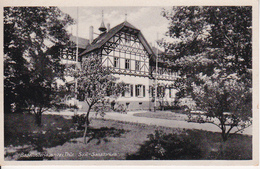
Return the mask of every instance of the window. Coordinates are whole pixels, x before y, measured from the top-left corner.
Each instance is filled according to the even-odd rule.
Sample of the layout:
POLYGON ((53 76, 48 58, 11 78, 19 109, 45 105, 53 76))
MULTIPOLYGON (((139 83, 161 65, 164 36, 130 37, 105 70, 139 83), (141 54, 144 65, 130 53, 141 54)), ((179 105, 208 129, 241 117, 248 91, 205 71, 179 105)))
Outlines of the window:
POLYGON ((175 92, 173 88, 169 88, 169 98, 174 98, 175 96, 175 92))
POLYGON ((135 61, 135 67, 136 71, 140 71, 140 61, 135 61))
POLYGON ((145 97, 145 86, 143 86, 143 97, 145 97))
POLYGON ((130 67, 130 61, 131 60, 127 59, 125 61, 125 69, 128 69, 129 71, 130 67))
POLYGON ((154 87, 153 86, 149 86, 149 95, 150 99, 152 97, 154 97, 155 91, 154 87))
POLYGON ((142 88, 142 85, 136 85, 136 97, 140 97, 142 88))
POLYGON ((170 72, 170 76, 174 76, 174 71, 170 69, 169 74, 170 72))
POLYGON ((138 85, 134 86, 136 87, 136 97, 145 97, 145 86, 143 85, 138 85))
POLYGON ((129 84, 126 84, 125 88, 125 92, 122 93, 122 96, 125 97, 133 97, 133 85, 129 84))
POLYGON ((113 82, 111 82, 108 86, 106 92, 107 96, 109 96, 113 95, 113 92, 115 88, 116 84, 113 82))
POLYGON ((133 97, 133 85, 130 85, 131 91, 131 97, 133 97))
POLYGON ((119 58, 115 57, 114 58, 114 66, 115 68, 119 68, 119 58))
POLYGON ((166 69, 167 71, 167 75, 171 75, 171 70, 170 69, 166 69))
POLYGON ((163 70, 160 66, 158 71, 159 75, 162 75, 163 74, 163 70))
POLYGON ((163 86, 158 86, 157 89, 157 97, 162 98, 160 97, 165 97, 165 87, 163 86))

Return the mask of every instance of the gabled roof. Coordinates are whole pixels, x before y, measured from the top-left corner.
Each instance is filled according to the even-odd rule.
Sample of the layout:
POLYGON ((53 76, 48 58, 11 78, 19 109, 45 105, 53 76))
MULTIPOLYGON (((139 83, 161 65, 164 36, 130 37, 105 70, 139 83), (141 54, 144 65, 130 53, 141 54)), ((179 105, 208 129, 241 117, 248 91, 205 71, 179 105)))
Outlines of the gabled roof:
MULTIPOLYGON (((89 44, 89 40, 84 38, 78 37, 78 47, 81 49, 86 49, 86 48, 89 44)), ((75 43, 76 45, 77 41, 76 36, 71 35, 69 40, 75 43)))
POLYGON ((141 42, 144 46, 144 47, 152 57, 153 58, 155 58, 155 55, 152 49, 145 39, 140 30, 135 27, 128 22, 126 21, 124 21, 124 22, 114 27, 107 32, 100 34, 92 43, 87 46, 85 51, 84 51, 78 56, 81 56, 93 51, 100 48, 110 39, 117 33, 122 29, 125 27, 127 27, 135 30, 139 33, 137 35, 141 42))
POLYGON ((152 49, 155 54, 157 54, 157 49, 158 51, 158 55, 165 53, 164 52, 157 48, 153 46, 152 45, 152 49))

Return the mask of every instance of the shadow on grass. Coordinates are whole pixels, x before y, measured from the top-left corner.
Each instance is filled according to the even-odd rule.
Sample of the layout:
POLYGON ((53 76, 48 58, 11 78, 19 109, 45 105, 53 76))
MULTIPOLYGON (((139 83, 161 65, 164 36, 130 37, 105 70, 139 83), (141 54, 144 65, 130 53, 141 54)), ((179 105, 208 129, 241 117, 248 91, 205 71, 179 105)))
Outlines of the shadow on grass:
POLYGON ((121 135, 127 132, 130 132, 127 130, 121 129, 117 129, 113 127, 110 128, 106 127, 103 127, 99 128, 91 128, 88 130, 88 134, 87 135, 89 138, 87 142, 88 143, 93 140, 97 139, 98 140, 96 144, 99 145, 103 139, 104 142, 108 142, 110 141, 106 138, 109 137, 121 137, 121 135))
POLYGON ((18 155, 17 160, 20 161, 41 160, 50 160, 54 158, 53 156, 49 156, 46 152, 46 148, 55 147, 63 144, 74 138, 82 137, 82 132, 60 131, 54 130, 50 130, 52 131, 46 131, 46 133, 24 133, 21 138, 22 138, 20 141, 27 144, 24 145, 30 145, 29 147, 23 148, 23 147, 15 149, 16 150, 15 154, 9 154, 7 152, 5 156, 11 155, 18 155))
MULTIPOLYGON (((11 157, 16 155, 18 161, 22 161, 45 160, 52 160, 54 157, 46 153, 46 148, 56 147, 57 146, 62 145, 67 142, 77 143, 77 141, 71 139, 73 139, 78 138, 83 136, 83 131, 85 130, 69 131, 50 130, 43 133, 42 132, 36 133, 30 133, 28 132, 18 136, 18 140, 25 145, 29 145, 31 146, 22 147, 15 149, 15 153, 7 153, 6 152, 5 157, 9 156, 11 157), (31 152, 35 152, 35 154, 30 154, 31 152)), ((88 131, 87 135, 89 138, 87 142, 89 142, 88 143, 92 141, 97 140, 97 145, 99 145, 102 141, 107 142, 109 142, 109 137, 121 137, 121 135, 127 132, 129 132, 123 129, 117 129, 112 127, 110 128, 106 127, 102 127, 100 128, 90 128, 88 131)))
POLYGON ((184 130, 182 133, 176 134, 171 133, 167 134, 161 131, 157 131, 153 134, 148 135, 149 140, 140 145, 140 147, 138 151, 132 154, 126 154, 126 160, 252 160, 252 137, 236 134, 232 135, 226 142, 223 142, 220 133, 216 133, 198 130, 184 130))
POLYGON ((127 160, 193 160, 200 159, 202 155, 200 150, 198 146, 194 143, 191 137, 184 132, 179 134, 173 133, 167 134, 162 131, 155 130, 155 134, 150 134, 147 136, 149 140, 144 142, 144 144, 140 145, 139 151, 133 154, 127 154, 126 159, 127 160))
POLYGON ((239 134, 231 134, 229 139, 225 142, 223 142, 221 135, 221 133, 215 133, 206 131, 198 130, 187 130, 187 133, 193 138, 193 142, 197 144, 199 148, 202 152, 202 156, 201 159, 204 160, 252 160, 252 136, 243 135, 239 134))
POLYGON ((4 121, 4 134, 5 158, 13 160, 38 160, 51 159, 46 155, 46 148, 54 147, 63 144, 73 138, 82 137, 82 131, 77 131, 73 130, 73 124, 70 119, 65 119, 61 116, 51 115, 43 115, 42 127, 36 126, 34 119, 35 119, 34 115, 30 114, 6 114, 4 121), (35 154, 39 155, 37 158, 35 154))

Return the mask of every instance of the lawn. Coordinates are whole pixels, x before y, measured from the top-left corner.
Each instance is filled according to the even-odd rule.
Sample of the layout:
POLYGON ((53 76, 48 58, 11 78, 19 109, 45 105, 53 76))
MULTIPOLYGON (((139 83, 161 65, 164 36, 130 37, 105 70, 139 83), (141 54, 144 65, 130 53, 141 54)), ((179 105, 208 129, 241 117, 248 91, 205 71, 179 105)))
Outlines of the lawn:
POLYGON ((155 133, 155 131, 159 130, 167 134, 174 133, 178 134, 183 133, 190 136, 189 141, 196 145, 200 151, 200 156, 196 159, 203 159, 210 160, 217 159, 246 160, 252 159, 252 137, 241 135, 233 135, 225 144, 222 152, 219 151, 221 144, 221 137, 219 133, 215 133, 197 130, 186 130, 153 126, 141 124, 113 121, 115 120, 92 119, 91 127, 88 133, 87 140, 87 144, 83 144, 83 131, 79 130, 74 130, 72 120, 61 116, 53 115, 43 115, 43 123, 42 127, 39 127, 34 124, 34 116, 29 114, 16 114, 8 115, 8 114, 4 116, 4 124, 5 136, 4 140, 5 150, 5 160, 116 160, 135 159, 135 157, 142 159, 139 154, 143 154, 142 149, 149 140, 147 136, 155 133))
POLYGON ((152 118, 163 119, 174 120, 185 121, 186 118, 187 120, 187 115, 179 113, 176 113, 168 111, 161 111, 153 112, 149 111, 151 112, 136 113, 132 115, 134 116, 143 117, 152 118))

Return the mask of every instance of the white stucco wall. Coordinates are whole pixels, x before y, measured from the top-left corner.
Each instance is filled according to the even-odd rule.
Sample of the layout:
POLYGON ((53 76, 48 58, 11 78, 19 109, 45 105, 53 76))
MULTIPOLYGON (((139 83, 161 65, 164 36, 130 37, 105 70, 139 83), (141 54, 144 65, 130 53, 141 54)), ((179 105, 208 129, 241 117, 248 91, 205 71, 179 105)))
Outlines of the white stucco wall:
POLYGON ((128 75, 124 75, 114 74, 115 77, 119 78, 118 82, 122 82, 122 81, 127 84, 132 84, 133 86, 133 97, 120 97, 116 100, 121 101, 149 101, 149 92, 148 94, 149 88, 149 78, 147 77, 132 76, 128 75), (143 95, 140 97, 136 97, 135 92, 135 85, 139 85, 137 84, 145 85, 145 97, 143 97, 143 95))

